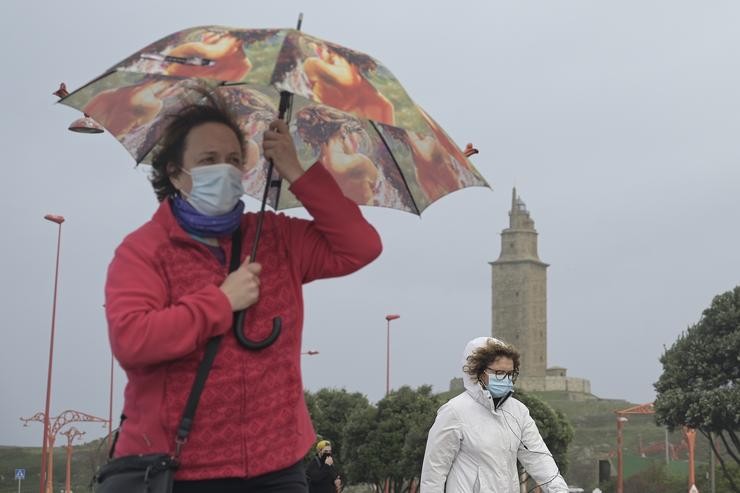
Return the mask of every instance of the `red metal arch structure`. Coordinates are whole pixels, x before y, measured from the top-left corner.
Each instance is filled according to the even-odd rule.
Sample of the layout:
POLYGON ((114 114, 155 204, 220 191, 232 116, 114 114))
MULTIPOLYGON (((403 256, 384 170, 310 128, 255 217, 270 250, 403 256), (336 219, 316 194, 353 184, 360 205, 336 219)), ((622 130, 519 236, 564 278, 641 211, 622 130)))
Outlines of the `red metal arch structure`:
POLYGON ((616 420, 617 432, 617 493, 624 493, 623 484, 623 428, 624 424, 627 420, 627 415, 646 415, 655 413, 653 403, 649 403, 635 406, 621 410, 614 411, 617 416, 616 420))
MULTIPOLYGON (((109 420, 78 411, 72 410, 66 410, 58 416, 49 418, 49 426, 47 436, 47 440, 48 446, 47 451, 48 457, 45 463, 47 470, 40 473, 46 477, 42 479, 42 485, 45 485, 40 493, 52 493, 53 467, 53 449, 56 436, 62 428, 71 423, 78 422, 99 422, 105 425, 109 424, 109 420)), ((44 412, 39 412, 28 418, 19 418, 24 422, 24 426, 28 426, 29 422, 34 421, 46 423, 44 412)), ((67 436, 70 441, 75 437, 67 436)))

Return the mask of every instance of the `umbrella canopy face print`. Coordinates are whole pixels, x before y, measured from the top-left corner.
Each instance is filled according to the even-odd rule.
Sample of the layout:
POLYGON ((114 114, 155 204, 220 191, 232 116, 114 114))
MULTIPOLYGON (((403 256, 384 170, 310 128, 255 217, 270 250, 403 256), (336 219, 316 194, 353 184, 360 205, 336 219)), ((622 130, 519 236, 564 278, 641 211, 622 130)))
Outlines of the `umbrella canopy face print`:
MULTIPOLYGON (((291 29, 237 29, 214 26, 190 28, 170 35, 137 52, 60 101, 91 116, 119 140, 138 163, 148 163, 172 115, 185 105, 197 102, 204 88, 219 94, 228 104, 245 134, 247 145, 243 182, 246 193, 257 198, 263 198, 269 164, 261 152, 262 135, 271 121, 278 117, 281 93, 290 97, 290 126, 302 165, 308 167, 319 161, 330 171, 346 195, 358 204, 393 208, 419 214, 430 204, 448 193, 470 186, 488 186, 481 175, 437 123, 413 102, 396 78, 381 64, 369 56, 291 29)), ((284 183, 267 194, 269 204, 276 210, 301 206, 284 183)))

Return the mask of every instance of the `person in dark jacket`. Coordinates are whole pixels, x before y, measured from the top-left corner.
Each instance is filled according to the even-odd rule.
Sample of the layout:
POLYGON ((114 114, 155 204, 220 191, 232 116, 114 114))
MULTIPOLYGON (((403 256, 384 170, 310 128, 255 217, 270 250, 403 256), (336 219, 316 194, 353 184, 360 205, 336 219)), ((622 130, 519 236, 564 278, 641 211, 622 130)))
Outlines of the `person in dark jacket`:
POLYGON ((316 454, 307 467, 307 475, 309 486, 309 493, 336 493, 340 491, 341 487, 341 480, 335 467, 332 452, 331 443, 326 440, 320 440, 316 446, 316 454))

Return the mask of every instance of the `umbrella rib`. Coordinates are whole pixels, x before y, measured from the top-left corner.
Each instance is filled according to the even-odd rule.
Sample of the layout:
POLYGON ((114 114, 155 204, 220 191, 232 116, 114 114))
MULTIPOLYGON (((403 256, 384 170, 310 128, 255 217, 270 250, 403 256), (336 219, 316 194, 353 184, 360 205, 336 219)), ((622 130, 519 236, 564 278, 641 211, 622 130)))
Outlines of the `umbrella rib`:
POLYGON ((153 143, 149 148, 148 147, 145 153, 142 153, 140 158, 135 158, 136 160, 135 165, 138 167, 144 160, 152 151, 156 146, 157 142, 153 143))
POLYGON ((391 158, 396 166, 407 190, 409 196, 414 207, 416 211, 416 214, 420 216, 421 212, 415 200, 403 171, 400 166, 383 135, 378 128, 376 124, 372 120, 368 120, 376 132, 388 153, 391 158))

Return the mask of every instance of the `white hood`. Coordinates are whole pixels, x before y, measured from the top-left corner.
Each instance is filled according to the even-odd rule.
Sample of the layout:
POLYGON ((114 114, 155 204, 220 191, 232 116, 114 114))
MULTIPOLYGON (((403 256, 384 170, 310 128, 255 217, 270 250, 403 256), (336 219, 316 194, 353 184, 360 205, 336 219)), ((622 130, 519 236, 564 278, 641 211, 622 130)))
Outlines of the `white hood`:
POLYGON ((497 338, 482 336, 482 337, 478 337, 468 342, 463 353, 460 369, 461 370, 464 384, 466 390, 477 392, 481 388, 476 378, 468 374, 462 369, 467 363, 467 358, 477 349, 486 346, 489 341, 503 345, 507 344, 497 338))

